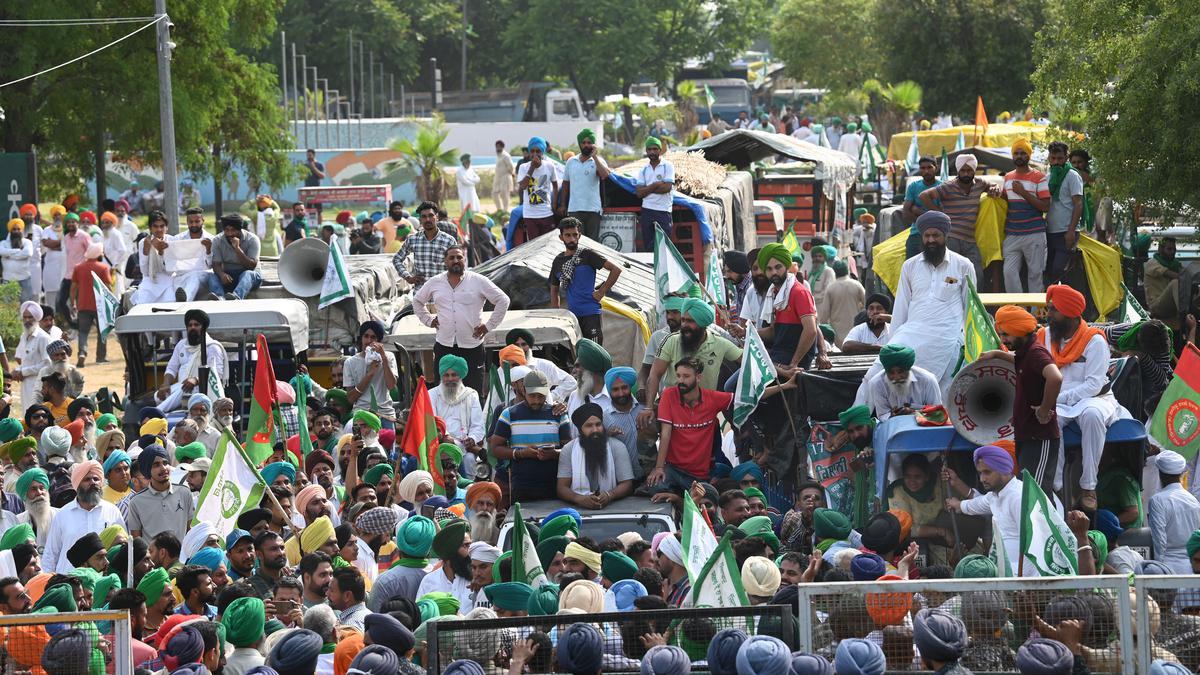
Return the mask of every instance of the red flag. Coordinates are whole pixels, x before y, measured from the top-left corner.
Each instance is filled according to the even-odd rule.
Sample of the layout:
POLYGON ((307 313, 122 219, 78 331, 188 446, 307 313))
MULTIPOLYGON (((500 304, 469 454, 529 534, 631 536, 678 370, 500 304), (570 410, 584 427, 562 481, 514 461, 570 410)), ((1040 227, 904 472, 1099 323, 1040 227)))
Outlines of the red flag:
POLYGON ((985 111, 981 96, 977 96, 977 105, 975 119, 975 140, 972 145, 978 145, 980 140, 986 133, 988 129, 988 118, 985 111))
POLYGON ((277 404, 276 380, 267 341, 264 335, 259 334, 256 341, 257 361, 245 449, 257 466, 262 464, 273 452, 273 431, 274 423, 272 412, 277 404))
POLYGON ((436 485, 444 492, 444 483, 436 457, 438 445, 438 436, 434 412, 423 375, 419 379, 401 442, 402 451, 417 458, 420 469, 429 472, 433 477, 436 485))

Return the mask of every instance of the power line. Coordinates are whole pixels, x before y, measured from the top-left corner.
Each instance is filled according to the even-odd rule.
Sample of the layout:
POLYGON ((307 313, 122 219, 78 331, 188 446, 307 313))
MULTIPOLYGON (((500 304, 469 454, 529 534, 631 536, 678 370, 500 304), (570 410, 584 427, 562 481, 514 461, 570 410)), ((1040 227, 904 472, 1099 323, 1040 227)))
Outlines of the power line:
POLYGON ((101 18, 55 19, 30 19, 26 20, 16 19, 0 19, 0 26, 25 27, 47 27, 103 25, 129 23, 138 23, 154 19, 153 15, 145 17, 123 17, 101 18))
POLYGON ((136 29, 130 33, 111 42, 87 53, 63 63, 46 69, 39 72, 0 84, 0 89, 42 75, 72 64, 96 54, 125 40, 142 31, 157 24, 161 20, 166 19, 166 14, 161 17, 154 18, 144 25, 136 29))

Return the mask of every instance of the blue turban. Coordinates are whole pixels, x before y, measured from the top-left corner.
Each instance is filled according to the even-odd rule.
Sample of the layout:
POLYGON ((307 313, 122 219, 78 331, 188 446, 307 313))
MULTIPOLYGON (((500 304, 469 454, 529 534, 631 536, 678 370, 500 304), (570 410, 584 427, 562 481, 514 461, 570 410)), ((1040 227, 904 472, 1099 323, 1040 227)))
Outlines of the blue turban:
POLYGON ((618 379, 622 379, 629 386, 631 394, 636 394, 636 389, 637 373, 633 368, 624 366, 610 368, 605 375, 605 387, 611 391, 613 383, 618 379))
POLYGON ((793 652, 791 658, 790 675, 835 675, 833 665, 823 657, 815 654, 800 652, 793 652))
POLYGON ((1043 638, 1031 638, 1018 648, 1016 659, 1016 666, 1021 673, 1027 675, 1069 675, 1073 672, 1074 662, 1074 657, 1067 647, 1062 643, 1057 641, 1043 638))
POLYGON ((718 632, 710 643, 706 655, 708 666, 713 675, 738 675, 736 662, 739 649, 748 638, 747 633, 735 628, 727 628, 718 632))
POLYGON ((695 298, 689 298, 683 305, 682 312, 690 316, 695 323, 701 328, 707 328, 714 322, 716 317, 715 312, 709 304, 702 300, 695 298))
POLYGON ((193 554, 186 562, 190 565, 199 565, 207 568, 211 571, 215 571, 220 565, 225 563, 225 554, 219 549, 211 547, 205 547, 193 554))
POLYGON ((569 672, 576 673, 582 672, 593 673, 601 670, 604 640, 597 628, 591 624, 573 623, 560 633, 557 646, 557 659, 559 667, 569 672))
POLYGON ((851 572, 854 581, 874 581, 886 573, 886 564, 880 556, 873 554, 862 554, 855 557, 851 562, 851 572))
POLYGON ((612 593, 617 611, 626 612, 636 610, 634 602, 637 598, 644 597, 649 593, 642 583, 633 579, 625 579, 615 583, 611 586, 610 591, 612 593))
POLYGON ((150 407, 148 408, 143 408, 140 413, 139 424, 143 424, 150 419, 165 419, 165 415, 158 407, 150 407))
POLYGON ((1014 465, 1012 456, 1005 450, 993 445, 988 445, 977 448, 973 454, 973 461, 976 463, 982 462, 990 468, 1000 473, 1008 475, 1013 473, 1014 465))
POLYGON ((765 635, 756 635, 748 639, 742 644, 737 653, 736 660, 738 675, 772 675, 786 672, 790 669, 791 653, 787 645, 777 638, 765 635))
POLYGON ((187 406, 189 410, 194 406, 198 404, 203 404, 211 412, 213 407, 212 400, 204 394, 200 393, 194 393, 188 400, 187 406))
POLYGON ((740 483, 743 478, 749 475, 754 477, 761 486, 765 483, 763 474, 761 469, 755 461, 747 461, 741 463, 732 469, 730 473, 730 478, 740 483))
POLYGON ((932 661, 947 662, 959 660, 967 646, 967 631, 962 621, 949 613, 938 609, 922 609, 917 614, 913 623, 913 636, 915 644, 924 658, 932 661))
POLYGON ((544 153, 547 149, 547 143, 543 138, 536 136, 530 138, 526 146, 528 150, 539 150, 544 153))
POLYGON ((553 511, 543 518, 539 525, 539 529, 545 527, 546 524, 558 516, 569 515, 580 529, 582 526, 582 519, 580 513, 574 509, 569 507, 565 507, 553 511))
POLYGON ((1096 512, 1095 521, 1095 529, 1101 532, 1111 541, 1116 542, 1117 539, 1124 531, 1117 516, 1112 511, 1101 509, 1096 512))
POLYGON ((267 665, 275 669, 282 675, 287 675, 291 673, 314 673, 324 643, 321 637, 316 633, 307 629, 295 629, 288 633, 275 644, 270 653, 267 660, 267 665))
POLYGON ((691 662, 689 656, 684 650, 677 646, 657 645, 648 650, 643 657, 641 667, 641 675, 688 675, 691 670, 691 662))
POLYGON ((1170 575, 1175 574, 1163 563, 1156 560, 1144 560, 1136 564, 1135 574, 1142 576, 1149 575, 1170 575))
MULTIPOLYGON (((114 450, 103 463, 103 474, 107 478, 109 471, 116 467, 122 463, 131 464, 131 458, 124 450, 114 450)), ((25 495, 19 495, 23 497, 25 495)))
POLYGON ((365 675, 393 675, 399 671, 399 659, 395 651, 378 644, 371 644, 361 649, 351 662, 350 669, 365 675))
POLYGON ((383 646, 399 654, 407 654, 413 647, 415 643, 415 638, 411 631, 392 615, 379 613, 371 613, 366 616, 364 623, 365 634, 371 639, 373 644, 383 646))
POLYGON ((834 663, 836 672, 840 675, 882 675, 886 669, 886 660, 881 648, 874 643, 864 639, 850 638, 840 641, 837 648, 834 663))
POLYGON ((381 339, 387 335, 386 329, 382 323, 376 320, 366 320, 359 325, 358 336, 361 338, 366 331, 370 330, 376 334, 381 339))
POLYGON ((444 668, 442 675, 485 675, 485 671, 479 664, 474 661, 464 659, 460 659, 452 662, 444 668))
POLYGON ((949 216, 940 211, 926 211, 919 216, 914 223, 918 231, 923 234, 928 229, 938 229, 948 236, 951 226, 951 222, 949 216))
POLYGON ((1191 671, 1185 667, 1176 662, 1157 659, 1150 664, 1149 675, 1191 675, 1191 671))
POLYGON ((263 467, 260 472, 265 482, 269 486, 281 475, 287 475, 290 482, 294 482, 296 477, 296 469, 290 462, 274 462, 263 467))
POLYGON ((182 664, 197 662, 203 654, 204 640, 200 632, 192 626, 185 626, 167 642, 164 649, 160 651, 160 656, 164 657, 164 663, 169 665, 173 663, 182 664))
POLYGON ((138 458, 139 464, 139 471, 145 478, 150 478, 153 465, 155 459, 160 457, 169 464, 170 460, 165 449, 161 445, 153 444, 144 448, 138 458))

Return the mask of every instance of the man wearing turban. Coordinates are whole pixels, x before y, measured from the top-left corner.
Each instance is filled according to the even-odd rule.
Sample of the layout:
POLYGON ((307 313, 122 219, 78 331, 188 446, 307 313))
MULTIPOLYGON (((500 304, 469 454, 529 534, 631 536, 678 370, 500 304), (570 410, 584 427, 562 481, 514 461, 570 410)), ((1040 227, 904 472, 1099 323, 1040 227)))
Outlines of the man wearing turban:
MULTIPOLYGON (((571 415, 582 405, 588 402, 603 405, 610 402, 610 396, 605 385, 605 376, 614 363, 608 351, 596 341, 588 338, 581 338, 576 344, 577 363, 580 371, 580 385, 571 395, 567 402, 567 414, 571 415)), ((577 430, 572 428, 572 436, 577 435, 577 430)))
POLYGON ((572 392, 578 387, 578 383, 571 374, 561 369, 552 361, 535 355, 533 349, 536 345, 532 332, 524 328, 513 328, 505 336, 505 345, 515 347, 523 352, 526 366, 531 369, 537 370, 545 375, 556 400, 560 401, 567 400, 572 392))
POLYGON ((577 437, 563 448, 557 476, 557 497, 565 502, 587 509, 602 509, 612 502, 633 493, 633 477, 626 448, 607 434, 602 406, 588 401, 572 411, 571 420, 577 431, 577 437))
MULTIPOLYGON (((974 516, 991 516, 995 531, 993 536, 998 537, 1005 548, 1005 556, 1012 566, 1012 573, 1017 573, 1016 561, 1021 560, 1020 538, 1022 514, 1022 480, 1014 475, 1015 462, 1008 452, 994 445, 980 447, 974 451, 973 457, 979 481, 986 493, 981 494, 966 485, 952 469, 944 469, 944 473, 949 476, 949 485, 951 496, 946 499, 947 510, 974 516)), ((1041 576, 1037 566, 1027 561, 1023 566, 1023 576, 1041 576)), ((1051 496, 1056 507, 1060 508, 1057 499, 1051 496)))
POLYGON ((475 481, 466 490, 465 504, 468 510, 468 519, 471 525, 470 532, 473 541, 494 543, 498 535, 499 524, 498 511, 502 502, 502 494, 500 486, 496 482, 486 481, 475 481))
POLYGON ((824 342, 818 333, 816 304, 812 294, 790 270, 791 254, 782 244, 772 243, 761 248, 757 257, 757 264, 766 274, 770 284, 763 301, 759 321, 762 326, 759 330, 761 336, 771 344, 770 353, 773 362, 782 366, 809 368, 815 358, 818 368, 827 369, 832 366, 824 352, 824 342))
POLYGON ((204 310, 192 309, 185 312, 183 324, 187 338, 177 343, 168 362, 163 382, 155 394, 160 411, 166 412, 185 407, 192 393, 197 392, 201 366, 200 349, 203 341, 209 370, 212 374, 223 382, 227 379, 227 361, 224 347, 207 332, 210 320, 204 310))
POLYGON ((575 218, 582 224, 581 233, 591 239, 598 240, 602 207, 600 195, 600 184, 611 174, 607 164, 597 151, 595 131, 587 127, 577 134, 577 142, 580 149, 580 154, 567 160, 561 189, 565 196, 561 198, 567 205, 566 209, 570 217, 575 218))
POLYGON ((824 320, 830 316, 830 308, 826 296, 826 292, 835 279, 835 273, 832 267, 836 257, 836 250, 832 245, 812 245, 809 253, 811 262, 807 278, 817 311, 819 317, 824 320))
POLYGON ((964 152, 955 158, 956 179, 923 191, 919 196, 920 206, 927 211, 943 212, 950 220, 947 246, 950 250, 963 256, 971 261, 976 279, 982 279, 981 254, 975 240, 975 225, 982 196, 986 194, 997 197, 1001 194, 1000 188, 991 188, 987 182, 975 176, 979 160, 969 152, 964 152))
POLYGON ((1200 503, 1194 495, 1181 485, 1182 476, 1187 470, 1187 463, 1181 454, 1166 449, 1153 458, 1162 488, 1148 499, 1147 520, 1153 539, 1155 559, 1169 566, 1174 574, 1190 574, 1193 570, 1191 537, 1200 527, 1200 503))
POLYGON ((26 301, 20 305, 18 310, 21 318, 23 329, 15 353, 15 358, 19 367, 13 369, 11 378, 21 382, 21 401, 27 406, 39 401, 42 388, 39 376, 42 369, 51 363, 46 349, 52 340, 39 323, 43 316, 43 312, 38 302, 26 301))
POLYGON ((435 569, 428 573, 417 588, 416 594, 418 598, 430 593, 447 593, 457 599, 460 607, 470 607, 472 574, 471 569, 469 524, 463 520, 443 521, 441 528, 434 537, 432 543, 433 552, 441 562, 435 569))
MULTIPOLYGON (((566 248, 553 259, 548 281, 549 285, 550 307, 555 310, 560 307, 560 296, 565 296, 566 306, 578 319, 582 336, 599 344, 603 342, 603 334, 601 324, 601 302, 616 283, 621 273, 621 268, 592 249, 579 247, 580 238, 583 233, 583 222, 573 217, 566 217, 558 224, 559 238, 566 248), (608 272, 605 280, 598 285, 598 274, 602 271, 608 272)), ((598 224, 599 216, 598 212, 596 218, 598 224)))
POLYGON ((477 391, 465 385, 462 380, 470 374, 466 359, 455 354, 447 354, 438 361, 440 384, 428 390, 435 414, 445 422, 447 438, 465 452, 475 456, 479 455, 485 436, 485 418, 477 391))
POLYGON ((876 418, 882 421, 897 415, 909 415, 926 406, 939 405, 943 402, 938 379, 928 371, 915 365, 916 352, 910 347, 893 342, 880 349, 879 360, 883 368, 868 384, 868 401, 876 418))
MULTIPOLYGON (((716 318, 714 309, 702 299, 690 298, 683 301, 681 309, 681 318, 678 333, 667 337, 658 352, 647 378, 647 400, 652 400, 661 387, 670 387, 676 385, 675 364, 687 357, 696 357, 703 365, 703 371, 700 375, 700 388, 707 390, 718 390, 721 384, 719 377, 721 368, 726 363, 740 362, 743 350, 728 339, 708 330, 716 318)), ((652 423, 652 406, 642 412, 642 424, 652 423)))
POLYGON ((35 467, 22 472, 15 484, 15 495, 24 501, 25 511, 16 517, 16 524, 29 524, 36 534, 38 546, 44 547, 53 521, 59 510, 50 504, 49 495, 50 481, 47 472, 39 467, 35 467))
POLYGON ((557 179, 558 175, 556 167, 545 159, 547 145, 545 140, 535 136, 527 142, 525 156, 517 168, 516 180, 521 198, 522 214, 527 242, 553 230, 555 226, 553 206, 558 203, 559 184, 557 179))
POLYGON ((884 294, 875 293, 865 298, 866 321, 854 326, 845 334, 841 347, 843 354, 861 354, 878 353, 891 338, 890 315, 892 304, 891 299, 884 294))
POLYGON ((608 395, 607 401, 603 399, 598 403, 602 407, 604 423, 608 426, 608 436, 622 445, 627 455, 634 480, 640 482, 646 472, 643 466, 639 446, 637 419, 645 406, 635 398, 638 375, 632 367, 619 366, 608 369, 604 376, 604 382, 608 395))
POLYGON ((635 194, 641 201, 639 220, 641 236, 641 251, 654 251, 656 246, 656 232, 661 231, 664 237, 670 237, 672 229, 672 216, 673 192, 676 179, 674 165, 661 157, 663 150, 662 142, 654 136, 649 136, 645 142, 645 153, 649 161, 639 172, 635 181, 635 194))
POLYGON ((1029 166, 1032 150, 1029 140, 1023 137, 1015 140, 1011 147, 1013 162, 1016 168, 1004 176, 1004 194, 1008 204, 1003 245, 1003 269, 1005 289, 1012 293, 1024 292, 1039 293, 1044 289, 1043 276, 1046 266, 1047 247, 1045 212, 1050 208, 1050 194, 1048 180, 1045 174, 1029 166), (1026 266, 1025 282, 1026 288, 1022 288, 1021 264, 1026 266))
POLYGON ((460 166, 455 173, 455 179, 460 205, 463 210, 469 209, 474 212, 484 212, 483 208, 476 189, 481 180, 478 174, 471 166, 471 154, 464 154, 459 157, 460 166))
POLYGON ((71 485, 76 491, 76 499, 60 509, 51 522, 42 559, 43 570, 52 573, 68 573, 75 568, 68 558, 68 550, 78 541, 89 533, 95 534, 114 524, 125 526, 124 519, 116 506, 102 499, 104 478, 102 464, 93 460, 73 464, 70 474, 71 485))

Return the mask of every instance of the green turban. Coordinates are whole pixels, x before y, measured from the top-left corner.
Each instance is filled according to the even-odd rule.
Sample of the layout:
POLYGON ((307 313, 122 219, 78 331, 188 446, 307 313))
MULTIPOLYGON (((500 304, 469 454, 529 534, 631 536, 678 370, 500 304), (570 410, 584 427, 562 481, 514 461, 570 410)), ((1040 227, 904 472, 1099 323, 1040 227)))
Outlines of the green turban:
POLYGON ((77 605, 74 599, 74 595, 71 584, 59 583, 47 589, 36 603, 32 606, 32 612, 46 608, 52 608, 59 612, 77 612, 77 605))
POLYGON ((251 647, 259 642, 264 636, 266 618, 264 601, 257 597, 241 597, 231 603, 222 615, 220 623, 225 627, 227 639, 236 647, 241 648, 251 647))
POLYGON ((822 253, 826 263, 832 263, 837 257, 837 251, 832 245, 821 245, 812 247, 812 251, 818 251, 822 253))
POLYGON ((828 343, 834 343, 836 339, 836 332, 832 325, 827 323, 819 324, 818 327, 824 339, 828 343))
POLYGON ((858 124, 854 122, 849 122, 851 123, 846 124, 846 132, 851 133, 856 132, 858 128, 858 124))
POLYGON ((415 602, 420 616, 420 621, 422 625, 429 621, 436 619, 439 615, 440 611, 435 600, 424 596, 415 602))
POLYGON ((540 586, 532 591, 527 606, 527 611, 530 616, 545 616, 557 614, 559 607, 559 586, 548 583, 540 586))
POLYGON ((413 516, 406 519, 400 526, 397 533, 397 546, 403 555, 412 558, 427 558, 436 533, 435 525, 429 518, 422 516, 413 516))
POLYGON ((760 489, 756 487, 749 487, 742 490, 747 498, 753 497, 757 497, 762 500, 765 504, 767 500, 764 493, 760 489))
POLYGON ((33 482, 40 482, 48 491, 50 487, 50 482, 46 471, 38 467, 34 467, 21 473, 20 477, 16 480, 16 493, 19 499, 24 500, 27 493, 33 482))
POLYGON ((843 429, 847 429, 852 425, 862 425, 873 426, 874 424, 870 409, 867 405, 856 405, 840 413, 838 417, 843 429))
POLYGON ((372 429, 378 432, 382 427, 380 418, 375 414, 365 410, 358 410, 353 414, 352 421, 364 423, 372 429))
POLYGON ((904 345, 893 343, 884 346, 880 351, 879 355, 880 363, 884 368, 889 370, 896 367, 899 367, 905 370, 911 370, 915 362, 916 355, 914 349, 904 345))
POLYGON ((37 447, 37 439, 27 436, 5 442, 0 448, 10 459, 15 464, 20 461, 23 456, 28 453, 29 450, 37 447))
POLYGON ((1197 551, 1200 550, 1200 530, 1193 532, 1186 543, 1186 550, 1189 557, 1194 556, 1197 551))
POLYGON ((93 569, 88 567, 77 568, 71 571, 70 575, 79 579, 84 589, 94 592, 97 583, 101 577, 100 573, 93 569))
POLYGON ((790 266, 792 262, 792 255, 784 245, 776 242, 767 244, 760 249, 756 261, 760 269, 765 273, 768 263, 772 259, 777 260, 783 264, 785 268, 790 266))
POLYGON ((849 271, 847 263, 844 260, 838 259, 832 262, 830 266, 834 271, 836 277, 843 277, 848 275, 849 271))
POLYGON ((0 442, 7 443, 17 438, 22 433, 23 429, 21 422, 15 418, 7 417, 0 420, 0 442))
POLYGON ((433 539, 432 548, 435 554, 443 560, 450 560, 456 555, 469 531, 469 524, 464 520, 458 519, 445 524, 433 539))
POLYGON ((365 472, 362 481, 377 488, 383 476, 394 477, 394 470, 391 464, 385 462, 381 462, 365 472))
POLYGON ((632 578, 638 571, 638 566, 633 560, 623 553, 614 551, 604 551, 601 557, 601 573, 605 579, 613 583, 632 578))
POLYGON ((16 546, 31 541, 36 540, 36 536, 30 524, 23 523, 12 527, 7 530, 0 539, 0 551, 10 550, 16 546))
MULTIPOLYGON (((544 541, 557 536, 563 536, 569 531, 573 533, 576 538, 580 533, 580 529, 578 523, 569 515, 565 514, 553 518, 542 526, 539 536, 539 542, 544 541)), ((567 545, 564 542, 563 547, 567 545)))
POLYGON ((119 424, 119 421, 115 415, 111 413, 105 413, 96 419, 96 427, 98 430, 102 430, 107 426, 111 424, 119 424))
POLYGON ((534 592, 530 585, 520 582, 504 582, 489 585, 484 588, 486 596, 496 608, 508 611, 527 611, 530 603, 530 599, 534 592))
POLYGON ((469 373, 469 367, 465 358, 452 354, 445 354, 439 361, 439 377, 444 375, 448 370, 452 370, 456 372, 460 378, 465 378, 469 373))
POLYGON ((553 560, 557 553, 563 553, 569 541, 565 536, 559 535, 547 537, 543 536, 536 547, 539 560, 542 568, 546 569, 553 560))
POLYGON ((814 531, 818 540, 830 539, 835 540, 845 540, 851 533, 851 524, 849 518, 839 511, 827 508, 817 508, 813 514, 813 523, 814 531))
POLYGON ((92 604, 93 608, 99 608, 107 605, 107 600, 108 596, 113 590, 122 586, 121 578, 116 573, 112 573, 105 576, 101 576, 95 583, 93 591, 93 600, 92 604))
POLYGON ((661 141, 656 137, 650 136, 646 139, 644 147, 646 148, 655 147, 661 149, 662 145, 661 141))
POLYGON ((577 133, 577 141, 581 147, 584 140, 589 140, 594 143, 597 141, 595 132, 590 128, 586 128, 577 133))
POLYGON ((160 567, 156 567, 149 572, 146 572, 142 580, 138 581, 138 589, 146 599, 146 608, 159 601, 157 599, 162 597, 162 592, 167 589, 167 585, 170 580, 165 569, 160 567))
POLYGON ((737 527, 748 536, 755 536, 761 538, 776 551, 780 550, 781 546, 778 536, 774 533, 772 521, 768 516, 762 515, 748 518, 737 527))
POLYGON ((854 221, 856 221, 863 215, 869 213, 868 209, 862 207, 854 209, 852 216, 854 221))
POLYGON ((457 613, 461 603, 458 598, 448 592, 439 591, 427 593, 418 600, 418 604, 423 601, 432 601, 437 608, 438 616, 450 616, 457 613))
POLYGON ((612 359, 610 354, 599 344, 587 338, 582 338, 576 345, 577 360, 584 370, 602 375, 612 368, 612 359))
POLYGON ((1152 244, 1152 239, 1150 234, 1138 234, 1135 239, 1134 244, 1134 251, 1135 255, 1143 255, 1147 254, 1152 244))
POLYGON ((180 463, 190 462, 197 459, 207 456, 207 451, 205 446, 197 440, 186 445, 176 447, 175 454, 176 461, 180 463))
POLYGON ((508 560, 512 558, 512 551, 507 551, 500 555, 493 564, 492 572, 493 582, 498 584, 502 582, 501 567, 503 561, 508 560))
POLYGON ((443 456, 447 456, 454 460, 456 465, 461 464, 463 457, 463 450, 453 443, 442 443, 438 446, 437 453, 439 464, 443 456))
POLYGON ((971 554, 960 560, 954 571, 954 578, 963 579, 976 579, 993 578, 998 576, 996 563, 991 558, 977 554, 971 554))
POLYGON ((344 408, 351 408, 348 395, 344 389, 338 388, 328 389, 326 393, 326 403, 331 406, 335 403, 340 403, 344 408))
POLYGON ((684 303, 683 312, 691 317, 694 322, 701 328, 706 328, 712 324, 715 320, 715 313, 711 306, 702 300, 691 298, 684 303))
POLYGON ((1108 544, 1107 537, 1101 532, 1094 530, 1089 530, 1087 534, 1096 556, 1096 560, 1097 574, 1103 574, 1102 569, 1108 557, 1108 544))
POLYGON ((668 296, 664 301, 664 311, 677 311, 682 312, 685 303, 687 299, 677 296, 668 296))

